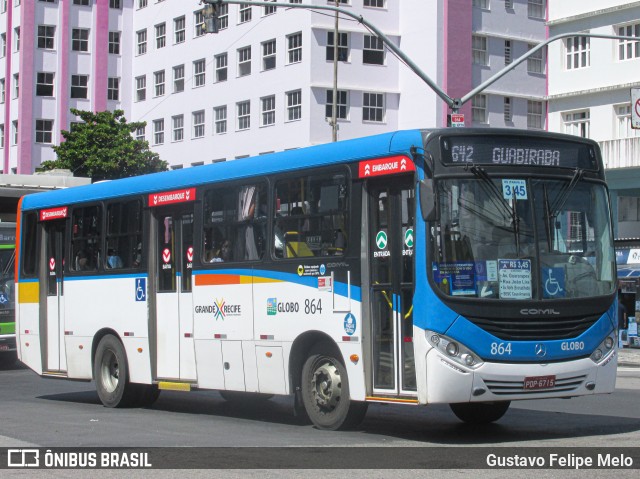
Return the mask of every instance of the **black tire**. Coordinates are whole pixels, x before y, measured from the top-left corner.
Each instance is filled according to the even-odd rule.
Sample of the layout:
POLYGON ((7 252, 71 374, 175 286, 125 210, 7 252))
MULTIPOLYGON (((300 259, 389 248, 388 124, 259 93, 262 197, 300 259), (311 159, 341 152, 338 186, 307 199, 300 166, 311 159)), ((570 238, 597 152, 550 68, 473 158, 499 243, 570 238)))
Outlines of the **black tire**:
POLYGON ((498 402, 463 403, 450 404, 450 408, 457 417, 465 423, 474 424, 488 424, 496 421, 503 417, 510 405, 510 401, 502 401, 498 402))
POLYGON ((271 394, 255 393, 239 391, 218 390, 223 399, 230 402, 263 402, 270 399, 275 395, 271 394))
POLYGON ((365 416, 368 403, 350 400, 350 396, 348 376, 345 366, 338 358, 338 353, 312 353, 305 362, 302 370, 301 385, 303 403, 310 420, 318 429, 330 430, 348 429, 357 426, 365 416))
POLYGON ((140 385, 136 385, 129 382, 128 365, 125 349, 119 339, 112 335, 106 335, 100 341, 97 348, 94 363, 94 376, 99 397, 104 406, 112 408, 130 407, 138 404, 142 391, 140 385))

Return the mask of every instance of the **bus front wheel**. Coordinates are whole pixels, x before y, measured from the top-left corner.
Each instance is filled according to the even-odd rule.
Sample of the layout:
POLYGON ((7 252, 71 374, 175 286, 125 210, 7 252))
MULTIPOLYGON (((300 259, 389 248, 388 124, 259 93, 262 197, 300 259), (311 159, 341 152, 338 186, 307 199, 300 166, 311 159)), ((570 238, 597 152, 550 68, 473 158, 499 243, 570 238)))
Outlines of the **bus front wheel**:
POLYGON ((346 429, 357 426, 363 419, 367 409, 367 403, 350 400, 348 375, 345 367, 335 354, 313 353, 305 361, 302 371, 302 398, 305 409, 310 419, 317 428, 325 430, 333 430, 346 429))
POLYGON ((129 407, 135 405, 140 398, 140 391, 135 387, 136 385, 130 383, 128 377, 128 365, 125 351, 123 346, 119 339, 112 335, 106 335, 100 341, 96 350, 94 365, 94 375, 98 395, 104 406, 112 408, 121 407, 129 407))
POLYGON ((456 403, 450 404, 450 408, 458 418, 464 422, 471 424, 488 424, 499 420, 507 411, 510 405, 510 401, 501 401, 499 402, 461 403, 456 403))

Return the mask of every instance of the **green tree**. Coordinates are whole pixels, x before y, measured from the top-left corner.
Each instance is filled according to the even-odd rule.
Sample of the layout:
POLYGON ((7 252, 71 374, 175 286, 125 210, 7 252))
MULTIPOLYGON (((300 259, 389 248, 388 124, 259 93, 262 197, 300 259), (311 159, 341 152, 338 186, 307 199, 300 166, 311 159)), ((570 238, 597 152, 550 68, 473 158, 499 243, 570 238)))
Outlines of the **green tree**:
POLYGON ((90 177, 94 181, 122 178, 167 170, 167 163, 159 158, 158 154, 149 150, 149 145, 147 141, 135 139, 132 135, 137 128, 146 126, 146 122, 136 122, 128 123, 122 110, 106 111, 95 113, 71 108, 71 113, 80 118, 82 122, 73 125, 70 131, 62 130, 65 141, 53 148, 57 155, 57 160, 43 162, 40 166, 39 171, 55 169, 70 169, 75 176, 90 177))

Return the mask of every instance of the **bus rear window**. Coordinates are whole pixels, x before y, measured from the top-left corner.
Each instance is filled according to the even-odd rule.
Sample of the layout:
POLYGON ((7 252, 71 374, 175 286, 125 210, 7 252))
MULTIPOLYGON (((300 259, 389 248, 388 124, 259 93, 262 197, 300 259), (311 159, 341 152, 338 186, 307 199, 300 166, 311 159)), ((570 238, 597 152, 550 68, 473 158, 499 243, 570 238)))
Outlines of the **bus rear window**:
POLYGON ((22 271, 25 277, 35 277, 37 270, 37 247, 36 240, 37 236, 36 232, 37 224, 37 218, 35 213, 29 213, 25 215, 22 225, 22 233, 23 243, 21 253, 22 257, 23 271, 22 271))

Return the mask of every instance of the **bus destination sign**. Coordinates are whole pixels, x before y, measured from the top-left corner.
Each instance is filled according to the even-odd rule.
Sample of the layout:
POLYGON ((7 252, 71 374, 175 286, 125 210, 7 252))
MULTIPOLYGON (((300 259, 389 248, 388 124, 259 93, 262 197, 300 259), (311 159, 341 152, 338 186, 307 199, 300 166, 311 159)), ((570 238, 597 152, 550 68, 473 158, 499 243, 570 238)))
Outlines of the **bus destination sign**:
POLYGON ((47 221, 67 218, 68 212, 68 206, 63 207, 51 208, 50 209, 40 210, 40 221, 47 221))
POLYGON ((597 170, 595 153, 589 145, 568 141, 526 137, 493 136, 487 135, 486 137, 476 136, 460 136, 442 137, 441 143, 442 160, 444 164, 451 166, 470 164, 489 165, 578 168, 592 170, 597 170))

